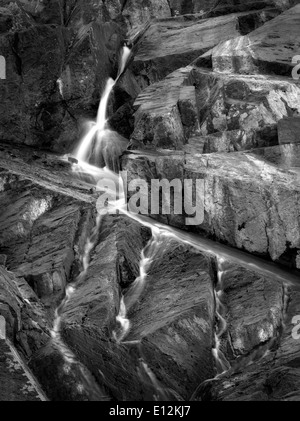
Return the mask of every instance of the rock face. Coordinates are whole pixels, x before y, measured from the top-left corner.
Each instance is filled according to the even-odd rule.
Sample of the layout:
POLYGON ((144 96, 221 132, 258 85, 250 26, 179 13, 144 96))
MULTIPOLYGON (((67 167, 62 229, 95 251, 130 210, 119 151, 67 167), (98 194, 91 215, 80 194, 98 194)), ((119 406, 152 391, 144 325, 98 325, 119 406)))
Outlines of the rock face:
POLYGON ((298 2, 292 1, 281 0, 267 1, 255 1, 251 0, 241 1, 231 1, 225 0, 217 1, 201 0, 170 0, 170 5, 173 15, 182 14, 205 13, 206 16, 211 16, 239 11, 255 9, 258 9, 274 5, 281 8, 291 7, 293 5, 298 2))
POLYGON ((141 260, 140 253, 144 244, 140 225, 123 218, 116 221, 109 221, 103 226, 100 236, 100 246, 97 247, 85 280, 76 284, 76 292, 65 308, 63 315, 63 337, 68 345, 81 358, 100 384, 115 398, 122 400, 139 399, 145 394, 153 395, 161 389, 162 396, 188 398, 198 383, 214 375, 214 363, 212 355, 214 316, 213 273, 210 261, 199 253, 166 238, 161 238, 158 248, 148 257, 154 260, 145 282, 138 278, 139 267, 133 267, 141 260), (121 285, 126 291, 124 297, 130 329, 126 335, 122 339, 122 327, 116 319, 119 313, 120 296, 118 292, 121 285), (99 288, 95 287, 95 273, 101 273, 99 280, 99 288), (135 239, 135 248, 131 250, 131 234, 135 239), (156 379, 151 385, 151 376, 151 372, 156 379), (169 269, 164 263, 168 261, 169 269), (121 337, 123 342, 117 344, 121 337), (171 277, 172 283, 167 282, 171 277))
POLYGON ((293 57, 297 55, 299 51, 299 21, 300 5, 297 5, 264 25, 245 36, 241 37, 221 43, 210 53, 212 58, 213 66, 214 70, 221 72, 230 72, 246 74, 277 74, 290 77, 294 66, 293 61, 293 57), (290 42, 290 33, 295 34, 295 41, 290 42))
POLYGON ((64 199, 27 181, 22 181, 16 176, 12 176, 6 172, 2 172, 1 176, 4 187, 2 194, 2 203, 3 207, 2 218, 4 230, 1 239, 1 245, 8 257, 7 262, 8 267, 20 277, 25 277, 27 281, 33 288, 39 297, 46 297, 64 290, 75 257, 74 248, 77 239, 80 235, 82 221, 85 217, 85 209, 69 200, 64 199), (58 237, 61 241, 57 242, 58 237))
POLYGON ((43 401, 47 400, 46 396, 42 393, 40 388, 36 381, 32 376, 28 369, 24 367, 16 351, 2 339, 0 339, 0 345, 1 357, 0 361, 1 375, 0 398, 1 401, 43 401))
POLYGON ((251 30, 245 22, 254 21, 254 27, 261 25, 265 21, 272 18, 277 15, 278 11, 272 9, 260 13, 256 12, 248 13, 233 14, 209 19, 203 19, 202 16, 186 17, 181 17, 156 21, 149 28, 140 42, 138 48, 133 64, 133 70, 139 80, 140 85, 142 86, 159 81, 176 69, 189 64, 203 53, 209 50, 214 46, 227 39, 235 38, 243 33, 251 30))
POLYGON ((288 290, 289 300, 289 306, 284 311, 284 327, 279 336, 279 340, 272 346, 267 354, 261 353, 252 356, 246 360, 246 364, 239 365, 232 371, 230 371, 221 378, 219 382, 209 384, 207 388, 200 390, 195 394, 194 398, 199 400, 252 401, 299 401, 299 356, 299 337, 297 328, 297 324, 294 319, 295 315, 299 313, 299 291, 288 290))
POLYGON ((168 149, 183 149, 184 143, 202 144, 204 153, 221 152, 230 152, 278 144, 277 123, 284 117, 288 117, 295 110, 299 111, 300 88, 298 84, 283 78, 271 78, 267 80, 261 76, 244 76, 223 74, 196 67, 187 66, 172 73, 162 81, 148 87, 139 95, 134 105, 137 110, 135 116, 135 127, 131 137, 132 149, 155 149, 156 147, 168 149))
POLYGON ((0 314, 5 320, 5 335, 10 341, 15 342, 20 350, 26 357, 30 357, 33 353, 49 340, 49 321, 46 315, 42 304, 38 302, 37 297, 28 285, 24 279, 17 278, 10 272, 8 272, 5 268, 0 266, 1 285, 0 288, 0 314))
POLYGON ((45 4, 41 6, 26 2, 24 6, 8 2, 7 16, 14 15, 13 26, 7 28, 5 23, 0 35, 0 52, 6 58, 7 80, 0 80, 1 104, 0 140, 36 145, 58 151, 64 151, 74 146, 74 139, 78 139, 80 134, 80 118, 93 116, 98 104, 99 98, 108 77, 116 72, 119 51, 124 33, 121 25, 113 22, 106 22, 102 15, 96 21, 92 13, 86 14, 83 1, 81 6, 69 5, 63 9, 59 2, 45 4))
POLYGON ((8 272, 3 266, 0 266, 0 310, 1 326, 0 345, 1 355, 0 362, 1 374, 0 401, 43 401, 47 399, 36 380, 25 364, 19 353, 19 352, 26 358, 30 357, 42 346, 49 340, 49 321, 46 316, 43 306, 39 303, 37 298, 24 279, 16 278, 12 272, 8 272), (13 342, 17 346, 18 350, 14 347, 13 342))
POLYGON ((299 117, 295 117, 293 118, 289 118, 280 120, 278 124, 278 128, 279 144, 284 144, 299 143, 300 141, 299 137, 300 127, 300 119, 299 117))
POLYGON ((20 1, 0 0, 0 55, 6 59, 6 79, 0 79, 0 338, 1 400, 103 401, 266 400, 299 400, 299 361, 300 177, 299 121, 300 85, 296 74, 300 10, 295 1, 279 0, 259 2, 183 0, 20 1), (132 48, 131 56, 108 101, 107 126, 92 143, 89 166, 68 155, 61 157, 40 150, 61 152, 73 151, 88 124, 86 120, 95 119, 101 94, 108 78, 117 76, 123 40, 132 48), (143 187, 126 192, 128 201, 139 192, 141 201, 148 198, 150 219, 126 213, 99 216, 99 202, 103 193, 98 180, 120 182, 104 165, 118 173, 121 167, 124 182, 144 181, 143 187), (176 181, 184 187, 178 192, 164 189, 157 200, 151 201, 155 180, 176 181), (201 214, 195 225, 191 225, 193 206, 200 199, 201 214), (182 200, 183 210, 179 212, 173 197, 182 200), (129 143, 129 149, 118 159, 129 143))

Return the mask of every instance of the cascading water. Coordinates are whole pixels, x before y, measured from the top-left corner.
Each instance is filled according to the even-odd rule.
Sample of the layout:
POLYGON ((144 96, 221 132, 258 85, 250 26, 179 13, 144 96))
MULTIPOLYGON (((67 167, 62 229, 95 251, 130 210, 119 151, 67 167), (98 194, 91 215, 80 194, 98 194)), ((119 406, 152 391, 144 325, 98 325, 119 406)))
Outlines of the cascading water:
MULTIPOLYGON (((141 253, 141 258, 139 268, 139 275, 130 287, 124 296, 122 296, 119 313, 116 320, 120 323, 121 327, 121 331, 118 335, 115 331, 114 336, 117 342, 120 343, 123 341, 129 332, 130 328, 130 322, 127 318, 127 314, 128 312, 135 302, 137 302, 142 293, 144 289, 148 270, 149 270, 152 263, 155 257, 156 252, 160 245, 162 241, 161 235, 159 230, 154 227, 152 229, 152 236, 148 243, 141 253)), ((123 209, 120 206, 119 209, 123 209)))
MULTIPOLYGON (((108 79, 105 89, 100 102, 96 122, 89 122, 89 130, 82 140, 77 150, 74 155, 80 165, 74 164, 72 169, 77 172, 85 172, 92 176, 96 184, 99 179, 109 177, 113 180, 119 182, 118 176, 112 172, 105 168, 103 169, 95 167, 89 164, 89 156, 92 146, 92 142, 97 134, 97 140, 101 139, 104 132, 108 131, 106 115, 109 98, 114 86, 124 71, 131 52, 129 48, 124 46, 118 73, 117 77, 115 81, 111 78, 108 79)), ((86 243, 82 257, 82 271, 74 283, 67 286, 65 293, 65 297, 61 303, 56 309, 53 327, 51 334, 53 342, 61 352, 66 362, 72 364, 75 360, 73 353, 66 347, 62 340, 60 335, 62 315, 66 306, 71 299, 76 290, 76 282, 83 279, 88 271, 91 253, 96 244, 102 219, 101 213, 96 217, 96 223, 89 238, 86 243)), ((125 312, 125 307, 121 305, 125 312)))
MULTIPOLYGON (((143 357, 141 340, 125 342, 130 330, 130 309, 140 298, 146 285, 147 275, 158 251, 166 238, 171 238, 193 247, 198 250, 217 257, 218 261, 218 281, 214 291, 216 307, 216 328, 212 352, 216 361, 217 377, 229 369, 230 365, 223 354, 221 348, 221 339, 227 328, 225 317, 225 309, 222 303, 223 281, 224 270, 223 265, 226 259, 243 265, 249 269, 255 270, 266 276, 272 275, 276 279, 284 280, 285 283, 299 284, 297 276, 288 275, 276 266, 253 257, 244 253, 219 244, 204 238, 181 231, 169 226, 165 226, 149 218, 139 216, 131 213, 126 209, 125 202, 124 187, 119 176, 105 168, 100 168, 90 164, 92 155, 97 153, 105 139, 109 138, 112 133, 107 124, 107 106, 112 91, 119 78, 124 71, 130 55, 130 49, 124 47, 118 74, 116 80, 108 79, 100 102, 96 122, 88 122, 88 130, 81 142, 74 155, 79 163, 73 165, 74 171, 89 174, 96 184, 102 178, 112 178, 119 186, 119 200, 109 204, 113 209, 117 210, 151 229, 152 237, 141 253, 139 275, 120 300, 119 312, 116 318, 118 328, 113 333, 114 341, 120 346, 136 343, 140 352, 139 369, 140 377, 151 382, 156 393, 154 399, 165 399, 168 394, 165 389, 157 380, 153 372, 143 357)), ((56 311, 56 315, 52 332, 52 338, 58 345, 66 360, 71 363, 74 361, 74 356, 63 343, 60 336, 60 329, 63 312, 65 307, 76 291, 76 282, 66 288, 66 296, 56 311)), ((82 265, 83 269, 78 279, 83 280, 88 270, 91 253, 96 244, 102 219, 100 211, 94 229, 86 244, 82 258, 82 265)))
POLYGON ((121 58, 118 74, 115 81, 111 77, 107 80, 105 88, 101 98, 98 110, 96 122, 89 122, 88 127, 88 131, 80 143, 79 147, 77 149, 74 154, 74 157, 78 160, 79 164, 88 163, 91 157, 91 153, 93 149, 97 151, 101 145, 99 145, 105 137, 109 137, 111 132, 107 126, 107 111, 109 99, 113 89, 120 77, 123 73, 130 56, 131 50, 126 46, 124 46, 121 58), (96 137, 96 145, 92 145, 96 137))
POLYGON ((223 269, 224 259, 221 258, 217 259, 218 267, 217 271, 218 281, 214 291, 216 307, 216 319, 217 323, 214 340, 215 342, 212 352, 216 362, 217 373, 218 375, 222 374, 230 369, 230 365, 226 359, 226 358, 221 350, 221 337, 225 332, 227 328, 227 323, 224 317, 225 313, 225 309, 222 303, 223 285, 222 278, 224 274, 225 270, 223 269))

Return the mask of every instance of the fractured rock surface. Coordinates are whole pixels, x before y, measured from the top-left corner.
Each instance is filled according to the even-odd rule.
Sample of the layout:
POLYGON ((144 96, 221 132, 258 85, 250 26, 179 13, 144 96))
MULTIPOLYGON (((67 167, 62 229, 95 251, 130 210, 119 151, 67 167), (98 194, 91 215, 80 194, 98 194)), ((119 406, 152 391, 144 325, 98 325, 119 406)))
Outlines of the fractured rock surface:
MULTIPOLYGON (((153 83, 159 81, 173 71, 181 67, 189 64, 195 59, 222 41, 237 37, 242 33, 247 30, 243 24, 243 21, 250 17, 242 13, 243 14, 232 14, 204 20, 202 16, 186 17, 182 17, 170 19, 158 20, 151 25, 138 45, 138 49, 133 64, 133 72, 138 75, 141 85, 153 83)), ((262 24, 264 20, 272 19, 277 14, 276 10, 266 10, 262 18, 258 12, 250 16, 259 26, 259 22, 262 24)))
POLYGON ((294 328, 299 319, 300 220, 300 165, 299 142, 300 84, 292 69, 297 55, 300 11, 294 0, 255 1, 149 0, 54 1, 0 0, 0 52, 7 60, 7 80, 1 79, 0 166, 0 363, 1 374, 0 400, 104 401, 259 400, 299 400, 299 330, 294 328), (109 139, 95 153, 94 164, 108 164, 129 145, 129 150, 113 168, 127 170, 127 182, 142 178, 150 188, 152 179, 200 181, 204 219, 195 226, 187 225, 188 209, 179 215, 168 191, 163 191, 155 207, 171 209, 168 215, 148 211, 153 218, 143 219, 147 226, 155 225, 153 232, 126 215, 109 215, 100 220, 97 210, 97 175, 107 176, 107 171, 94 171, 95 177, 69 156, 58 157, 39 149, 62 152, 74 150, 84 131, 83 119, 94 120, 106 80, 117 75, 122 44, 125 39, 133 49, 127 68, 115 87, 107 108, 108 127, 126 138, 118 150, 111 150, 109 139))

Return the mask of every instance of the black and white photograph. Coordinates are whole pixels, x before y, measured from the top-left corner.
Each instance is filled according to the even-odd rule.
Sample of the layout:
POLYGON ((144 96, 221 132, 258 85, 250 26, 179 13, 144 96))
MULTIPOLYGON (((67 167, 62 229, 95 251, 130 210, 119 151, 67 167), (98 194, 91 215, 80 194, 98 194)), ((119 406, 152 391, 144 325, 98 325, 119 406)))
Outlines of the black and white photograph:
POLYGON ((165 418, 199 418, 205 402, 281 402, 300 401, 300 0, 0 0, 0 402, 99 402, 100 418, 120 416, 136 419, 165 418))

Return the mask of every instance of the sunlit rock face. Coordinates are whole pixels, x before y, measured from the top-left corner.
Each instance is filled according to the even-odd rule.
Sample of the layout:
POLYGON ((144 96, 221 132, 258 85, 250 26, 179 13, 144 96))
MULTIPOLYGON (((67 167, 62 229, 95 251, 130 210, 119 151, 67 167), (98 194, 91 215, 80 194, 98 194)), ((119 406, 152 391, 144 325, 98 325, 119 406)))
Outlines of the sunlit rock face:
POLYGON ((293 66, 293 57, 299 53, 300 20, 299 16, 300 12, 300 5, 297 5, 264 25, 263 29, 259 28, 247 35, 220 44, 206 55, 211 55, 213 69, 216 71, 226 73, 257 74, 276 74, 291 77, 293 66), (295 41, 291 42, 290 37, 291 32, 295 35, 295 41))
POLYGON ((171 7, 172 15, 183 14, 204 13, 209 15, 214 15, 230 13, 234 12, 239 11, 264 8, 265 7, 275 6, 284 9, 291 6, 297 2, 289 0, 278 0, 256 1, 252 0, 240 1, 241 0, 235 1, 222 0, 217 2, 209 0, 170 0, 169 2, 171 7))
POLYGON ((199 382, 211 377, 215 371, 215 363, 211 352, 214 324, 214 298, 213 291, 214 275, 211 260, 198 252, 167 238, 163 239, 160 247, 155 250, 155 260, 137 297, 130 290, 139 274, 140 253, 150 237, 140 225, 125 218, 111 217, 106 220, 100 233, 100 243, 94 252, 86 278, 79 283, 73 299, 66 307, 62 317, 63 321, 63 338, 73 351, 82 358, 84 363, 102 387, 109 391, 109 395, 120 400, 142 399, 143 395, 152 400, 155 393, 155 384, 151 382, 150 371, 161 385, 161 395, 173 399, 188 398, 194 390, 199 382), (128 310, 127 315, 130 325, 128 333, 121 343, 116 342, 114 335, 121 327, 116 319, 119 312, 120 299, 118 292, 119 284, 124 292, 128 310), (125 343, 130 347, 130 353, 126 352, 125 343), (136 244, 133 248, 133 237, 136 244))
POLYGON ((3 141, 23 143, 61 152, 70 149, 79 138, 82 119, 94 116, 106 79, 117 71, 119 51, 124 34, 123 26, 103 17, 101 13, 95 14, 89 9, 89 14, 85 14, 85 8, 77 6, 63 8, 59 2, 34 5, 25 3, 23 11, 21 4, 7 3, 5 22, 1 25, 0 44, 0 52, 6 59, 7 80, 1 82, 1 116, 0 137, 3 141))
POLYGON ((140 24, 148 21, 154 17, 157 18, 166 18, 171 17, 171 12, 168 0, 128 0, 124 2, 124 7, 122 13, 125 20, 129 28, 133 31, 137 29, 140 24))
MULTIPOLYGON (((298 218, 299 210, 299 179, 296 173, 280 171, 275 166, 249 153, 215 154, 202 155, 194 152, 173 156, 169 150, 167 156, 159 153, 153 155, 129 154, 123 158, 123 169, 128 171, 130 180, 136 178, 143 178, 148 182, 150 189, 151 178, 165 178, 171 181, 175 178, 188 179, 204 179, 205 187, 203 201, 205 217, 203 223, 194 227, 193 230, 206 233, 218 240, 253 253, 269 256, 275 261, 280 260, 287 261, 295 267, 300 263, 297 257, 300 241, 299 234, 300 230, 298 218), (181 177, 179 172, 181 167, 181 177), (174 178, 175 170, 177 174, 174 178)), ((178 226, 185 223, 172 213, 165 218, 172 225, 178 226)))
POLYGON ((42 304, 38 302, 38 299, 25 280, 17 277, 0 265, 0 314, 5 320, 5 332, 6 336, 11 342, 16 344, 19 350, 28 358, 42 346, 48 342, 50 331, 49 333, 50 324, 44 308, 42 304))
POLYGON ((131 139, 132 149, 153 149, 158 148, 183 150, 185 144, 192 149, 196 149, 205 153, 220 152, 230 152, 249 149, 255 147, 270 146, 278 144, 278 136, 277 125, 280 120, 300 111, 300 87, 295 81, 277 77, 251 76, 234 75, 220 73, 197 67, 188 66, 171 73, 162 81, 154 84, 143 90, 134 103, 135 112, 135 124, 131 139))
POLYGON ((205 19, 200 15, 194 15, 191 17, 180 17, 169 19, 161 19, 152 23, 140 42, 133 63, 132 68, 139 83, 142 87, 160 80, 176 69, 189 64, 201 55, 223 41, 238 37, 239 35, 247 33, 260 26, 270 19, 274 18, 280 11, 276 9, 268 9, 265 11, 237 13, 205 19))

